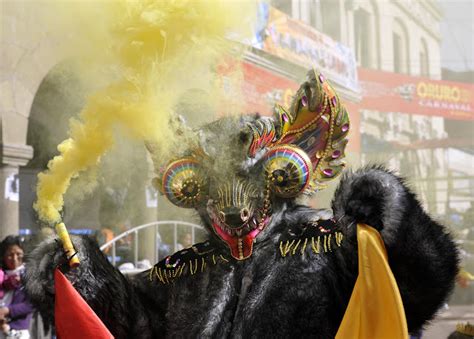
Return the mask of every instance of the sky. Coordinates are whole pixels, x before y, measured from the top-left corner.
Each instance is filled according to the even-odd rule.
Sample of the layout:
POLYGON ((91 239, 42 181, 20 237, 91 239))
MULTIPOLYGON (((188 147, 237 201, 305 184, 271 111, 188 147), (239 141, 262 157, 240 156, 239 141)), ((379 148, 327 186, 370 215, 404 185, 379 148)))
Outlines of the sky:
POLYGON ((474 0, 438 0, 444 17, 441 22, 442 46, 442 67, 455 71, 461 71, 474 70, 474 0))

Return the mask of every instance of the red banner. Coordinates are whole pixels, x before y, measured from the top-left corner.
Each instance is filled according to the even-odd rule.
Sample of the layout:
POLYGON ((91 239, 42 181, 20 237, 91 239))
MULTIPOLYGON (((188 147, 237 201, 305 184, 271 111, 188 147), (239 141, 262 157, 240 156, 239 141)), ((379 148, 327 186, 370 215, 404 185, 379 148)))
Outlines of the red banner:
POLYGON ((362 92, 362 101, 359 105, 361 108, 386 112, 396 112, 444 117, 448 119, 461 120, 474 120, 474 85, 463 83, 435 80, 419 77, 414 77, 400 74, 364 69, 359 69, 359 79, 362 92))
POLYGON ((263 115, 269 115, 273 114, 273 108, 277 103, 285 107, 289 107, 293 96, 299 87, 299 83, 284 77, 275 74, 270 71, 264 69, 249 63, 243 63, 243 70, 244 79, 243 86, 243 92, 246 102, 246 107, 248 112, 258 112, 263 115))

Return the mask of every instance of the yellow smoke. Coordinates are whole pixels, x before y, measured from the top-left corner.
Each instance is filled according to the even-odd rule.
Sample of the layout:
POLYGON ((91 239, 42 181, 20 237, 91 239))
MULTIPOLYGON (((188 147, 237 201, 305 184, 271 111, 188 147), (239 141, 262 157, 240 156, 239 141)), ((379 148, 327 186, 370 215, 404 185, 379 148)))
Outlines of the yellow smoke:
POLYGON ((37 200, 34 206, 42 220, 51 223, 60 221, 64 195, 73 179, 82 172, 96 167, 102 157, 113 145, 117 129, 123 132, 122 137, 131 136, 139 140, 148 141, 158 144, 162 150, 173 141, 173 134, 167 127, 170 115, 181 96, 190 88, 203 88, 209 91, 215 91, 215 76, 212 69, 225 57, 243 52, 226 38, 231 34, 240 38, 250 38, 256 7, 254 2, 206 0, 143 1, 58 2, 51 5, 48 20, 54 15, 55 29, 68 43, 59 44, 62 53, 79 61, 79 72, 94 74, 88 78, 98 89, 88 100, 78 118, 70 122, 69 138, 58 146, 59 155, 49 162, 47 171, 38 175, 37 200))

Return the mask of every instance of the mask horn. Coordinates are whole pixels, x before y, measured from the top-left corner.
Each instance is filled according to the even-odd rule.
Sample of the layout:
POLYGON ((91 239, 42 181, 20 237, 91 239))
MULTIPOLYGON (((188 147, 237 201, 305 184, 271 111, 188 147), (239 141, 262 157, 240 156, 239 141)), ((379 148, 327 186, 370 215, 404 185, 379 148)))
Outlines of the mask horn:
POLYGON ((195 159, 189 158, 184 158, 170 163, 163 173, 161 190, 169 200, 178 207, 193 208, 203 201, 207 194, 208 183, 207 178, 204 174, 200 165, 195 159))
POLYGON ((264 156, 265 161, 264 166, 266 177, 270 182, 270 187, 274 194, 280 197, 287 198, 291 198, 295 197, 306 189, 310 182, 311 174, 313 170, 311 161, 306 153, 298 147, 292 145, 284 144, 271 148, 264 156))

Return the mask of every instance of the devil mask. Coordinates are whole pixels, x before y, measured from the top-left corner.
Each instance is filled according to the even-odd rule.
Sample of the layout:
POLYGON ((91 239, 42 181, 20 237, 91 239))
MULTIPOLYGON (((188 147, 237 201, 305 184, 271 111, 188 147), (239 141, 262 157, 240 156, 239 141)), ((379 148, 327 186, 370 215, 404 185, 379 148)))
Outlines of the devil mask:
MULTIPOLYGON (((227 117, 205 126, 195 133, 195 138, 187 143, 190 148, 179 157, 165 164, 155 161, 158 177, 154 179, 155 186, 174 204, 180 207, 196 209, 212 232, 229 247, 231 256, 238 260, 244 260, 252 255, 253 245, 259 235, 269 223, 272 217, 272 206, 305 193, 310 194, 324 188, 326 183, 340 174, 344 166, 343 158, 349 127, 348 114, 331 86, 323 76, 315 71, 310 71, 307 79, 297 91, 290 108, 276 107, 275 117, 227 117)), ((149 150, 154 153, 153 145, 148 145, 149 150)))

